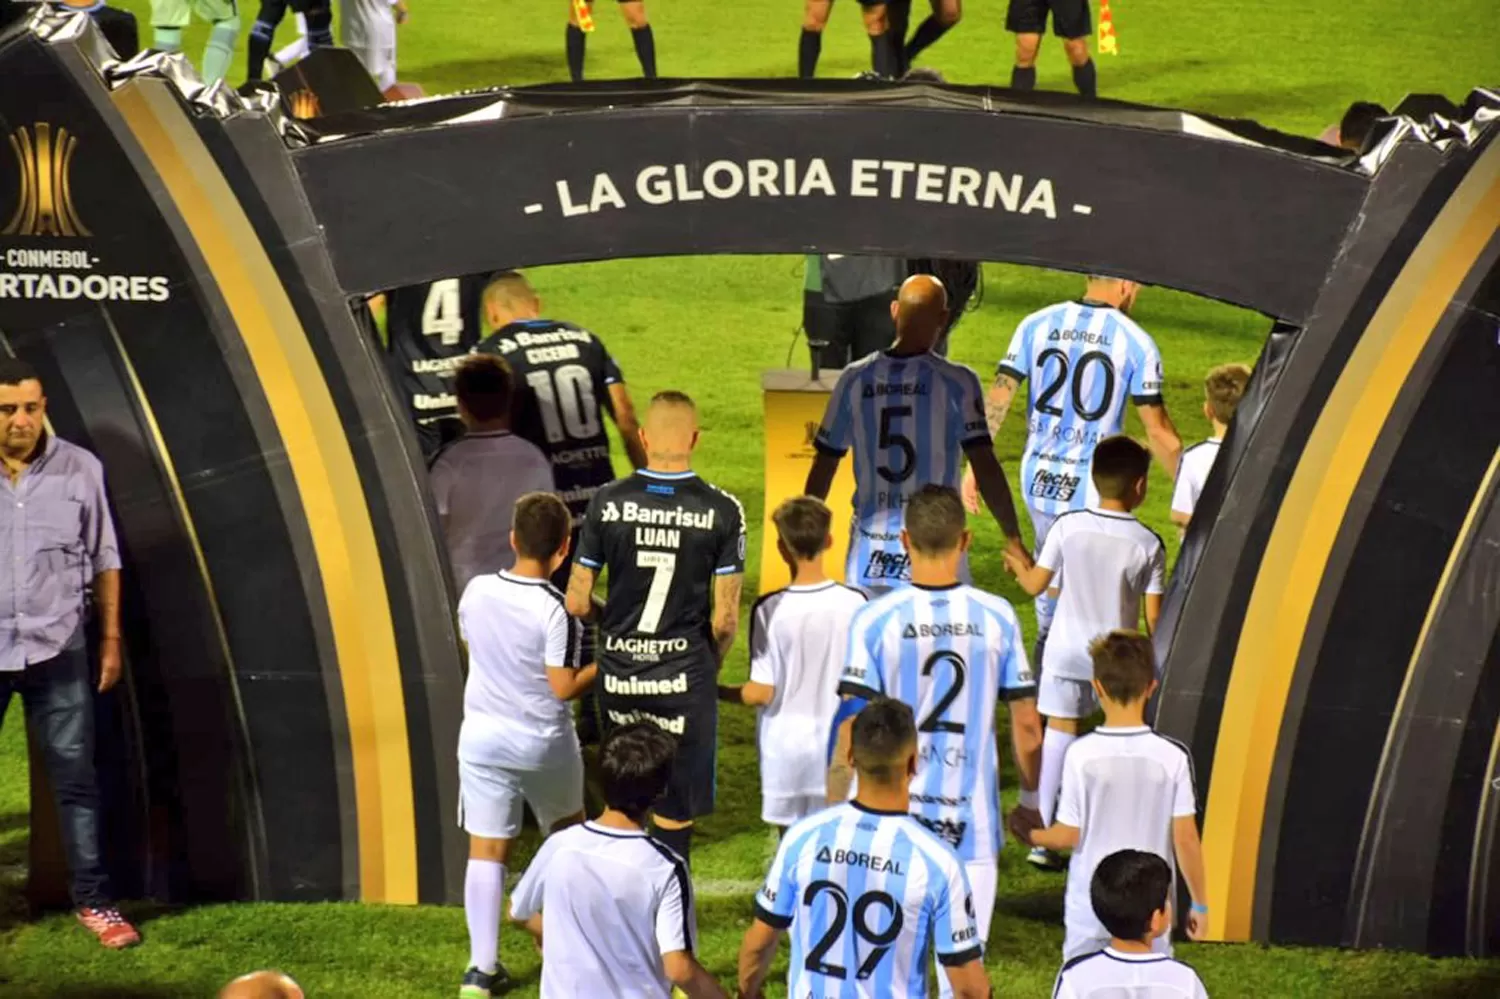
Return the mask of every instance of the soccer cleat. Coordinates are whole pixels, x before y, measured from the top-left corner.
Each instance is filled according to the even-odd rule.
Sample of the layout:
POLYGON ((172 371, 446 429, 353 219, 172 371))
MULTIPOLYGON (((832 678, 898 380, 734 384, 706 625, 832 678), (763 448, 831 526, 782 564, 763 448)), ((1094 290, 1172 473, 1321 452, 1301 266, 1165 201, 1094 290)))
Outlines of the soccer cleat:
POLYGON ((77 912, 78 922, 95 934, 101 944, 108 949, 123 949, 139 943, 141 938, 137 930, 112 906, 80 908, 77 912))
POLYGON ((504 967, 497 962, 496 969, 493 973, 484 973, 476 967, 469 967, 463 977, 459 994, 461 999, 489 999, 496 992, 509 986, 510 979, 504 967))
POLYGON ((1044 871, 1058 872, 1065 869, 1066 864, 1062 857, 1057 854, 1042 847, 1034 847, 1029 852, 1026 859, 1028 863, 1044 871))

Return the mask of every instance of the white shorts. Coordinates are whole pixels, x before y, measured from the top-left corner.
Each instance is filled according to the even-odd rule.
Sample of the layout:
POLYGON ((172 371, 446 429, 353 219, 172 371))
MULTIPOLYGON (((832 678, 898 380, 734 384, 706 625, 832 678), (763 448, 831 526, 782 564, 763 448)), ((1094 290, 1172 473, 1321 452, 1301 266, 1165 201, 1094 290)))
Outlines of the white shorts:
POLYGON ((784 827, 789 827, 802 819, 827 807, 826 793, 815 795, 763 795, 762 820, 767 824, 784 827))
POLYGON ((346 45, 358 58, 361 63, 383 93, 397 82, 396 51, 394 44, 389 45, 356 43, 351 42, 346 45))
MULTIPOLYGON (((997 883, 997 859, 966 861, 964 865, 974 904, 974 912, 978 930, 978 940, 986 949, 996 899, 997 883)), ((939 985, 939 996, 945 999, 951 999, 952 989, 945 970, 941 964, 937 963, 937 978, 939 985)))
POLYGON ((1082 719, 1091 716, 1099 707, 1096 695, 1091 682, 1058 677, 1044 670, 1038 684, 1037 710, 1042 716, 1071 719, 1082 719))
POLYGON ((569 752, 552 753, 547 767, 540 769, 524 769, 459 760, 460 793, 459 824, 470 835, 488 839, 514 839, 520 834, 523 816, 523 803, 530 806, 544 835, 560 820, 583 812, 584 775, 581 754, 575 739, 569 752))

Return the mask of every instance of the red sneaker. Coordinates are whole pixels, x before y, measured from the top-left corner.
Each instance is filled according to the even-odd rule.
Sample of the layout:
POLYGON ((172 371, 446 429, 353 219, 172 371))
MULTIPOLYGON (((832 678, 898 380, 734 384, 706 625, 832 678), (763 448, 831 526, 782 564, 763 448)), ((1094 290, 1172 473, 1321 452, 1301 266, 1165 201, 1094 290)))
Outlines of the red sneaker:
POLYGON ((112 905, 102 907, 82 908, 77 911, 77 918, 81 924, 95 934, 103 946, 110 949, 122 949, 138 944, 141 938, 137 930, 112 905))

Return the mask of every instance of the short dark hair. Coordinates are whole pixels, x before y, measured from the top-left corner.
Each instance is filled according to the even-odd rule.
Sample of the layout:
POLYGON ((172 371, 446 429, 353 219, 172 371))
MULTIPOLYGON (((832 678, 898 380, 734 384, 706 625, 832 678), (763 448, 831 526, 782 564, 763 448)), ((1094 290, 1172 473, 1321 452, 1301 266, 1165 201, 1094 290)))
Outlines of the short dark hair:
POLYGON ((17 358, 3 357, 0 361, 0 385, 18 385, 25 381, 32 380, 41 382, 40 376, 30 364, 17 358))
POLYGON ((549 492, 532 492, 519 497, 513 510, 512 523, 516 555, 530 559, 545 560, 556 554, 571 534, 572 519, 568 508, 558 496, 549 492))
POLYGON ((676 740, 652 722, 637 722, 617 728, 606 737, 601 751, 600 772, 603 798, 608 807, 621 812, 639 823, 667 788, 677 747, 676 740))
POLYGON ((1377 103, 1365 101, 1359 101, 1351 104, 1341 119, 1339 127, 1339 138, 1342 145, 1355 150, 1362 149, 1378 119, 1390 116, 1390 112, 1383 106, 1377 103))
POLYGON ((663 390, 653 394, 649 404, 654 405, 659 403, 684 406, 696 409, 696 403, 687 393, 677 390, 663 390))
POLYGON ((513 384, 511 368, 503 358, 493 354, 476 354, 467 358, 459 365, 454 378, 455 397, 476 420, 486 422, 509 416, 511 411, 513 384))
POLYGON ((1251 368, 1242 364, 1224 364, 1211 369, 1205 379, 1205 395, 1214 419, 1227 426, 1232 420, 1251 376, 1251 368))
POLYGON ((799 496, 784 500, 771 515, 780 539, 788 550, 799 559, 808 560, 817 559, 822 553, 828 540, 832 519, 832 513, 826 504, 818 498, 810 496, 799 496))
POLYGON ((959 546, 966 523, 966 515, 958 492, 951 487, 935 484, 927 484, 918 488, 906 506, 903 525, 914 550, 927 555, 938 555, 954 550, 959 546))
POLYGON ((1112 435, 1099 441, 1093 453, 1091 473, 1093 482, 1101 499, 1122 500, 1128 496, 1135 483, 1148 474, 1150 466, 1150 452, 1142 445, 1126 435, 1112 435))
POLYGON ((854 764, 857 771, 878 781, 889 782, 898 776, 897 770, 917 740, 913 710, 906 703, 892 698, 878 697, 870 701, 854 718, 851 737, 854 764))
POLYGON ((1151 937, 1151 922, 1154 914, 1167 906, 1172 883, 1172 871, 1165 860, 1153 853, 1131 849, 1111 853, 1099 863, 1091 879, 1090 892, 1092 906, 1098 919, 1114 939, 1145 943, 1151 937))
POLYGON ((1154 650, 1150 639, 1138 632, 1126 630, 1114 630, 1099 636, 1091 641, 1089 648, 1095 678, 1111 700, 1121 704, 1133 702, 1143 697, 1156 677, 1154 650))

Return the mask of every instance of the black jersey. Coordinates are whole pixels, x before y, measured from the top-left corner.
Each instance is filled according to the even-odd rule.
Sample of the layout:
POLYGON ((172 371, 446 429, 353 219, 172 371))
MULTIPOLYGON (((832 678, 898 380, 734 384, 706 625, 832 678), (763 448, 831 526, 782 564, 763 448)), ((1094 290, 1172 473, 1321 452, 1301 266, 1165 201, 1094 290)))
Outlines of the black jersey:
POLYGON ((583 517, 595 492, 614 478, 604 417, 606 410, 613 416, 609 386, 623 381, 622 373, 600 339, 589 331, 570 323, 539 319, 510 323, 484 339, 476 350, 500 354, 512 368, 516 387, 513 431, 541 449, 552 461, 556 488, 577 521, 583 517))
POLYGON ((746 540, 743 510, 737 498, 690 473, 660 473, 643 470, 600 489, 587 509, 575 562, 608 574, 608 594, 600 626, 600 662, 608 672, 623 676, 655 673, 658 666, 716 662, 710 622, 713 577, 743 572, 746 540))
POLYGON ((442 441, 438 426, 443 420, 457 421, 457 408, 452 386, 454 372, 481 338, 481 298, 489 275, 474 275, 463 278, 446 279, 396 289, 386 294, 388 356, 399 390, 408 402, 426 453, 430 456, 442 441))

